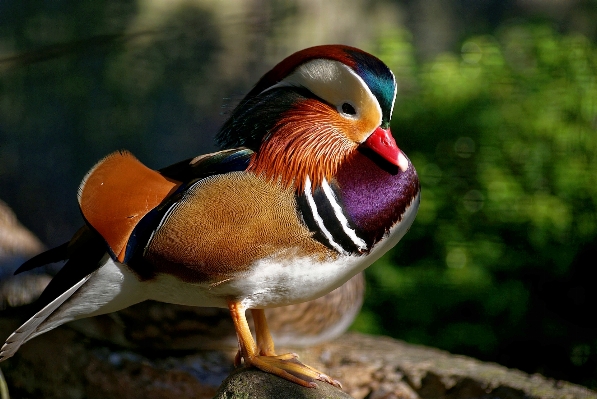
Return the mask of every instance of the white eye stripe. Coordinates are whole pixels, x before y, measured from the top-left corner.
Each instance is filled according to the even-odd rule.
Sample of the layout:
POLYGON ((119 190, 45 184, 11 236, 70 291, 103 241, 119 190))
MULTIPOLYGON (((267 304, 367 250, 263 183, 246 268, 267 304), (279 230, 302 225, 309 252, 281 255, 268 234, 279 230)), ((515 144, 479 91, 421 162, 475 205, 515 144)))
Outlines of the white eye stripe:
POLYGON ((318 97, 331 104, 344 116, 350 115, 342 112, 342 104, 347 103, 353 106, 357 113, 354 117, 360 117, 366 109, 367 115, 372 110, 379 119, 375 127, 380 126, 382 119, 382 109, 377 99, 366 83, 356 72, 346 65, 338 61, 323 59, 315 59, 300 65, 295 71, 279 82, 262 91, 261 93, 280 87, 304 87, 318 97))

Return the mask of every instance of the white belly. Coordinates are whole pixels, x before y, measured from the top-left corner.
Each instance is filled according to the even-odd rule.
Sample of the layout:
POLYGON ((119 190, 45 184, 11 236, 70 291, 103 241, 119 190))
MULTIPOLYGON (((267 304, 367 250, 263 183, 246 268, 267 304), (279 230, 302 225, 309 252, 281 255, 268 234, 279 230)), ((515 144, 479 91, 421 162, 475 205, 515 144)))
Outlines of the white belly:
POLYGON ((316 264, 313 258, 306 257, 298 258, 294 257, 292 261, 271 259, 260 260, 247 272, 236 278, 228 280, 216 285, 185 283, 174 277, 167 275, 160 275, 149 281, 144 288, 147 298, 163 302, 192 306, 211 307, 226 307, 229 299, 240 300, 248 308, 263 308, 283 306, 306 301, 322 296, 341 285, 355 274, 369 265, 369 257, 341 256, 334 260, 316 264))

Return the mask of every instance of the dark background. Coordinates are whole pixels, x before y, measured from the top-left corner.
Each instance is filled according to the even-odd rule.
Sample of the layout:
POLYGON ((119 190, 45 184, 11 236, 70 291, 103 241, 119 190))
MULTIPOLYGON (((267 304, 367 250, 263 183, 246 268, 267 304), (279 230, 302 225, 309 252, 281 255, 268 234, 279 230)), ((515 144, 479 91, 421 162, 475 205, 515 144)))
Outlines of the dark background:
POLYGON ((574 382, 597 389, 597 296, 592 277, 597 249, 597 1, 532 0, 290 1, 159 1, 0 1, 0 198, 13 208, 20 220, 49 246, 62 244, 81 224, 75 195, 80 180, 93 164, 112 151, 127 148, 150 167, 157 168, 215 149, 212 138, 230 110, 260 76, 285 56, 308 45, 342 43, 358 46, 380 57, 394 70, 400 86, 391 129, 400 147, 409 155, 419 173, 423 188, 421 210, 410 232, 397 247, 368 270, 368 291, 364 309, 352 328, 362 331, 387 335, 574 382))

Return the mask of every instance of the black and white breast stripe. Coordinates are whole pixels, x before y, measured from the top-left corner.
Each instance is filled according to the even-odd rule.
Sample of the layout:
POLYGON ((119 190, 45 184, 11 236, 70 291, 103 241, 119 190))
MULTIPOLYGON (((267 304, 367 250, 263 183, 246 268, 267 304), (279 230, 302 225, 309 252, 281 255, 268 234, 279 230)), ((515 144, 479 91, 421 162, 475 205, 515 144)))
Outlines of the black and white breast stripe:
POLYGON ((314 232, 314 238, 333 250, 345 255, 352 254, 362 254, 368 250, 366 242, 358 236, 354 228, 345 215, 333 189, 325 179, 324 179, 321 187, 317 187, 312 191, 311 180, 307 177, 304 190, 297 198, 298 210, 310 231, 314 232))

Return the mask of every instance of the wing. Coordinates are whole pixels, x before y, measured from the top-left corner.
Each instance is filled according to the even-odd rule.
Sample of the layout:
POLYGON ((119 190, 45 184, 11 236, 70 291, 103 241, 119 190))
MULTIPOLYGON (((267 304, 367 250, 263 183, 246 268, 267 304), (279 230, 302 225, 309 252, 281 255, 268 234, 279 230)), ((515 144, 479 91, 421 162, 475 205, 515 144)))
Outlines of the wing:
POLYGON ((260 260, 286 256, 291 260, 298 255, 327 257, 335 255, 327 247, 312 238, 312 234, 301 220, 298 213, 294 190, 255 174, 241 171, 211 176, 197 181, 191 185, 163 211, 162 216, 146 242, 142 257, 147 260, 155 272, 173 275, 184 281, 217 284, 241 274, 260 260))
POLYGON ((252 152, 246 149, 233 149, 205 155, 177 163, 160 171, 149 169, 128 152, 116 152, 106 157, 93 167, 83 180, 79 189, 79 204, 86 223, 106 241, 108 251, 114 260, 125 263, 136 253, 138 247, 143 247, 166 210, 195 182, 210 176, 246 169, 252 152))
POLYGON ((17 274, 52 263, 68 261, 46 288, 36 303, 37 310, 42 309, 99 267, 101 259, 107 250, 117 260, 116 254, 128 253, 128 259, 140 243, 146 243, 164 212, 181 197, 185 190, 197 180, 218 174, 245 170, 253 151, 243 148, 222 151, 186 160, 160 170, 159 173, 145 167, 128 152, 113 153, 98 163, 84 178, 79 191, 79 200, 82 205, 82 211, 87 223, 73 237, 70 241, 40 254, 24 262, 14 273, 17 274), (100 234, 100 230, 106 232, 105 236, 100 234), (179 189, 172 193, 174 186, 179 189), (113 227, 115 231, 105 231, 113 227), (109 193, 107 188, 115 189, 109 193))
POLYGON ((61 275, 75 277, 66 279, 62 277, 49 287, 41 302, 47 304, 57 297, 57 293, 73 285, 97 268, 99 259, 106 250, 114 260, 127 264, 142 278, 150 278, 157 272, 166 272, 185 280, 208 282, 220 282, 247 268, 256 260, 289 250, 328 257, 330 250, 312 238, 312 234, 298 216, 294 192, 260 176, 244 172, 253 154, 251 150, 241 148, 217 152, 184 161, 158 171, 150 170, 127 152, 116 152, 103 159, 85 177, 79 189, 79 202, 87 227, 82 230, 84 234, 70 242, 28 262, 19 270, 27 270, 48 261, 70 259, 61 275), (95 257, 85 263, 87 253, 95 257))

